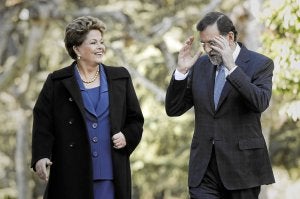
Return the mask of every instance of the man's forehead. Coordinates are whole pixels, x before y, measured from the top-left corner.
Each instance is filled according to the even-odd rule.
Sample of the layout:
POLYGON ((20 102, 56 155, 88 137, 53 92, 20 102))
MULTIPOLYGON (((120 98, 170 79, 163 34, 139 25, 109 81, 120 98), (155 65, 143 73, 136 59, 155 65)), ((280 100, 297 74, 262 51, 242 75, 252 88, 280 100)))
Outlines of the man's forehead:
POLYGON ((212 38, 216 36, 220 35, 220 33, 218 29, 216 22, 215 24, 209 25, 202 31, 199 32, 200 35, 200 39, 204 38, 206 39, 212 37, 212 38))

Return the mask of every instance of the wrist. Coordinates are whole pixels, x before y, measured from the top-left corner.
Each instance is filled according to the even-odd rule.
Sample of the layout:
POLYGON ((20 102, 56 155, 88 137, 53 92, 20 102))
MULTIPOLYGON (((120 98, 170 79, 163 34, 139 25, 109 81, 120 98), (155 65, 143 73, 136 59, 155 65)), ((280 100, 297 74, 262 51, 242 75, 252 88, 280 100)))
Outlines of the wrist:
POLYGON ((231 64, 226 66, 229 71, 236 67, 236 65, 235 64, 231 64))
POLYGON ((233 66, 229 69, 227 70, 229 71, 228 74, 229 75, 239 66, 235 65, 233 66))
POLYGON ((187 67, 183 68, 181 68, 177 67, 177 71, 183 74, 186 74, 188 72, 188 68, 187 67))

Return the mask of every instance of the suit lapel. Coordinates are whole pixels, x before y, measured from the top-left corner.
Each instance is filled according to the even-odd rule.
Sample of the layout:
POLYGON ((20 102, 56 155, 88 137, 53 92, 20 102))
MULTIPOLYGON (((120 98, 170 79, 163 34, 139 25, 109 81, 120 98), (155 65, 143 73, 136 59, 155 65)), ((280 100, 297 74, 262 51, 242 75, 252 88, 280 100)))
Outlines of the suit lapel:
POLYGON ((235 63, 236 63, 238 67, 239 67, 244 71, 246 71, 248 64, 246 63, 250 60, 248 52, 248 49, 241 44, 240 43, 241 47, 241 50, 239 54, 235 63))
POLYGON ((207 83, 208 81, 208 89, 210 102, 210 106, 213 113, 215 111, 214 100, 214 87, 215 81, 216 69, 217 67, 212 64, 211 63, 209 60, 209 66, 208 71, 209 71, 207 76, 208 80, 207 83))
POLYGON ((96 113, 97 117, 101 116, 107 109, 109 105, 108 92, 108 87, 106 75, 102 67, 100 67, 100 76, 101 80, 100 81, 101 83, 99 97, 98 104, 96 109, 96 113))
POLYGON ((229 85, 231 84, 227 82, 229 81, 226 81, 222 90, 221 94, 217 107, 216 112, 224 101, 225 101, 229 94, 232 89, 231 85, 229 85))
POLYGON ((192 89, 194 93, 195 91, 195 96, 193 97, 205 99, 203 102, 209 111, 213 114, 215 110, 214 105, 213 94, 214 96, 214 88, 215 74, 216 66, 213 65, 210 61, 208 57, 206 56, 203 61, 199 60, 202 62, 198 62, 193 66, 192 77, 192 89))
POLYGON ((97 116, 95 109, 91 100, 89 96, 87 91, 85 90, 83 90, 82 93, 84 99, 87 99, 85 100, 84 101, 84 106, 87 111, 91 114, 95 116, 97 116))

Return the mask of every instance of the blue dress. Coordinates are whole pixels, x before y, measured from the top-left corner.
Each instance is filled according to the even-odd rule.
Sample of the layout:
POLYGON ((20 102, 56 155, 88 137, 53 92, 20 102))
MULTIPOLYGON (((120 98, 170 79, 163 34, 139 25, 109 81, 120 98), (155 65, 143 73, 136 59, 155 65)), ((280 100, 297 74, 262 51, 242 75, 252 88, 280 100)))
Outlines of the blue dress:
POLYGON ((109 117, 109 100, 107 79, 104 70, 100 64, 100 82, 102 84, 98 87, 90 89, 86 89, 83 84, 81 80, 80 76, 77 70, 75 70, 75 74, 80 88, 86 113, 85 118, 88 132, 88 136, 90 141, 91 152, 93 167, 94 191, 94 199, 114 199, 113 171, 112 163, 111 148, 110 122, 109 117))

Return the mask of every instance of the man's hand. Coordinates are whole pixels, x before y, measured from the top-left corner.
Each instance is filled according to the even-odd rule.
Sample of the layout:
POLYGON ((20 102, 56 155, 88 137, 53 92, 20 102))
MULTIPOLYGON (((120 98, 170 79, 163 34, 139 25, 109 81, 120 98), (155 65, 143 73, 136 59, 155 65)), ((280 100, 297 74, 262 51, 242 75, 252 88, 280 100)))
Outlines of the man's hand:
POLYGON ((202 53, 202 52, 199 48, 199 50, 193 57, 192 54, 192 45, 195 37, 191 36, 185 42, 183 46, 179 52, 178 58, 177 69, 180 73, 186 74, 187 72, 193 65, 197 60, 202 53))
MULTIPOLYGON (((234 48, 231 46, 230 45, 229 41, 223 36, 216 36, 214 39, 214 41, 219 45, 213 46, 210 47, 212 48, 221 54, 223 62, 223 63, 227 68, 229 71, 233 68, 235 67, 235 63, 233 57, 234 48)), ((233 43, 232 45, 234 45, 233 43)))
POLYGON ((118 133, 112 136, 112 140, 114 145, 113 147, 117 149, 120 149, 125 147, 127 143, 126 144, 126 139, 123 133, 121 132, 118 133))
POLYGON ((48 158, 44 158, 39 160, 38 160, 35 166, 35 168, 36 172, 40 179, 41 179, 47 182, 48 180, 49 175, 48 177, 48 175, 47 166, 51 166, 52 164, 52 163, 48 158))

